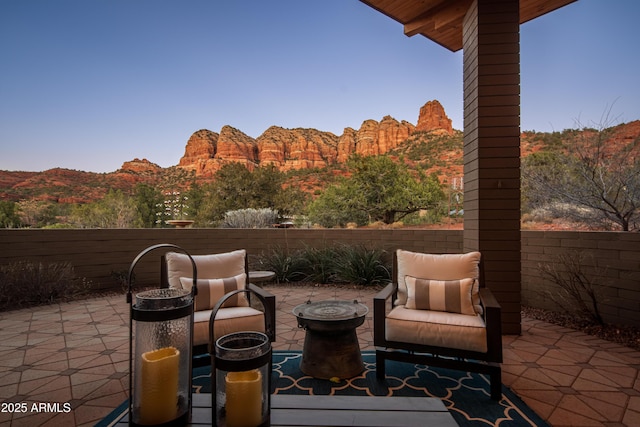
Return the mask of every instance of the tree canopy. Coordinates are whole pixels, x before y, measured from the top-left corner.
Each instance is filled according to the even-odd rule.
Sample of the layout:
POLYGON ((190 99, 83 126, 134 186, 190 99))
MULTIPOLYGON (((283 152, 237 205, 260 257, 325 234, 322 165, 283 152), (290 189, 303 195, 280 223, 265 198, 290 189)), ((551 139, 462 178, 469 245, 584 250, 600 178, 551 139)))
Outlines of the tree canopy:
POLYGON ((274 165, 270 165, 258 167, 251 171, 240 163, 228 163, 215 173, 214 182, 200 186, 202 193, 199 197, 201 201, 196 219, 202 224, 216 224, 222 220, 226 212, 249 208, 258 209, 269 208, 278 211, 282 216, 301 211, 307 196, 298 188, 286 185, 286 175, 278 170, 274 165))
POLYGON ((135 199, 118 190, 109 190, 103 199, 95 202, 74 206, 69 219, 72 224, 80 228, 131 228, 140 226, 139 219, 140 218, 135 205, 135 199))
POLYGON ((0 200, 0 228, 6 228, 21 227, 22 223, 16 209, 17 206, 16 203, 9 201, 4 201, 0 200))
POLYGON ((364 157, 356 155, 347 162, 348 175, 326 189, 309 207, 309 221, 325 226, 343 226, 350 222, 362 225, 378 221, 391 224, 414 212, 435 208, 445 197, 437 176, 427 176, 419 170, 415 177, 405 163, 395 161, 387 156, 364 157))

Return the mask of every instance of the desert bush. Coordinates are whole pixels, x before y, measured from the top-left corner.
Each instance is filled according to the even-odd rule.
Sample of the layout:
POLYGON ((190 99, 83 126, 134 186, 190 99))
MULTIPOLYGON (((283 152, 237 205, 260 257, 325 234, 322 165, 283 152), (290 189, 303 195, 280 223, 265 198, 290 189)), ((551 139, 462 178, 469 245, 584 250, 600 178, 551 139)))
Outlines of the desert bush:
POLYGON ((15 202, 7 201, 0 201, 0 228, 9 228, 20 227, 22 226, 22 222, 18 214, 18 206, 15 202))
MULTIPOLYGON (((110 275, 112 279, 117 285, 118 288, 124 292, 128 291, 129 287, 129 272, 128 268, 123 270, 112 270, 110 275)), ((131 275, 131 279, 132 285, 135 284, 135 271, 131 275)))
POLYGON ((246 209, 234 210, 226 212, 221 226, 223 228, 268 228, 273 226, 278 220, 278 212, 270 208, 255 209, 253 208, 248 208, 246 209))
POLYGON ((598 303, 601 298, 598 290, 599 286, 594 276, 602 276, 601 272, 592 276, 585 272, 585 265, 596 266, 593 257, 581 252, 570 252, 560 255, 556 263, 539 263, 539 270, 542 277, 555 285, 551 290, 544 291, 543 294, 553 301, 558 307, 569 313, 588 318, 592 322, 602 325, 604 324, 598 303))
POLYGON ((21 261, 0 266, 0 310, 3 311, 18 308, 52 303, 57 301, 72 299, 87 294, 92 284, 84 278, 77 277, 71 264, 67 262, 57 263, 48 263, 21 261))

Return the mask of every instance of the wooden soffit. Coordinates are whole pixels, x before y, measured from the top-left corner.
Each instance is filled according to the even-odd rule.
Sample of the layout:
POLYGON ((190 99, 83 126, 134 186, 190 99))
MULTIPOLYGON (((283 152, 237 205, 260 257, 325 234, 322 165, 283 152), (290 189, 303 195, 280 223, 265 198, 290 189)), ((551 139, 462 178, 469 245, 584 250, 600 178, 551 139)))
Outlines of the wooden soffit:
MULTIPOLYGON (((403 25, 405 35, 410 36, 420 34, 452 51, 462 50, 463 41, 462 30, 464 17, 473 0, 359 0, 367 5, 395 20, 403 25)), ((577 0, 520 0, 520 24, 524 23, 569 4, 577 0)))

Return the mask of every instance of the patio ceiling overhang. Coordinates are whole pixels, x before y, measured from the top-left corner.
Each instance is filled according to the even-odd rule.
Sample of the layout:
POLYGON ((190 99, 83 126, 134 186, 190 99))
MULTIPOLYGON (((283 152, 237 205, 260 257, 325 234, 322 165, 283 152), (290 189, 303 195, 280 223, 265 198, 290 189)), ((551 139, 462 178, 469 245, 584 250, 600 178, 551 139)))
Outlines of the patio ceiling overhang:
MULTIPOLYGON (((463 19, 473 0, 359 0, 369 6, 395 20, 403 25, 405 35, 410 36, 420 34, 454 52, 463 48, 463 19)), ((524 23, 569 4, 577 0, 520 0, 520 24, 524 23)))

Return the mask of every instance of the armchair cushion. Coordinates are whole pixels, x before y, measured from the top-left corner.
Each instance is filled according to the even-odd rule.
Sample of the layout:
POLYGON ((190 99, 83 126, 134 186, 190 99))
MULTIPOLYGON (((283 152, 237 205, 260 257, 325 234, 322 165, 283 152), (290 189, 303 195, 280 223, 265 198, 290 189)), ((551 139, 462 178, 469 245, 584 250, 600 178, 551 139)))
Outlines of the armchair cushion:
POLYGON ((487 344, 486 327, 482 316, 478 315, 472 316, 447 312, 409 309, 404 306, 396 306, 388 313, 385 321, 386 325, 386 340, 398 342, 481 352, 487 352, 487 344))
MULTIPOLYGON (((221 278, 232 277, 240 274, 245 273, 245 264, 246 250, 235 250, 235 251, 217 254, 205 255, 194 255, 193 258, 197 268, 197 275, 201 278, 221 278)), ((173 252, 167 252, 165 256, 167 265, 167 277, 170 288, 182 288, 180 277, 193 277, 193 269, 189 257, 185 254, 173 252)))
MULTIPOLYGON (((197 286, 198 292, 195 298, 195 311, 208 310, 213 309, 217 302, 226 294, 233 291, 246 289, 246 274, 242 273, 233 277, 216 279, 197 279, 197 286)), ((245 294, 241 293, 230 298, 222 305, 222 308, 244 306, 250 306, 245 294)), ((181 277, 180 281, 183 288, 190 290, 193 285, 193 278, 189 277, 181 277)))
POLYGON ((469 278, 457 280, 438 280, 422 279, 409 276, 405 276, 405 281, 407 288, 407 298, 406 309, 430 310, 472 315, 476 314, 472 300, 472 293, 475 287, 476 294, 478 290, 475 284, 476 280, 473 278, 469 278))
MULTIPOLYGON (((214 326, 214 340, 232 332, 251 331, 265 332, 264 313, 252 307, 231 307, 227 308, 221 308, 217 313, 214 326)), ((209 344, 209 322, 212 310, 204 310, 194 312, 194 345, 209 344)))
MULTIPOLYGON (((399 249, 396 254, 397 258, 397 269, 394 278, 399 286, 395 305, 403 305, 407 304, 408 293, 406 281, 407 276, 432 280, 458 280, 468 278, 479 278, 479 265, 481 256, 480 252, 471 252, 464 254, 430 254, 407 251, 399 249)), ((474 286, 475 291, 471 294, 476 313, 482 313, 482 308, 477 291, 479 285, 476 279, 474 286)))

